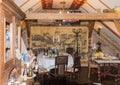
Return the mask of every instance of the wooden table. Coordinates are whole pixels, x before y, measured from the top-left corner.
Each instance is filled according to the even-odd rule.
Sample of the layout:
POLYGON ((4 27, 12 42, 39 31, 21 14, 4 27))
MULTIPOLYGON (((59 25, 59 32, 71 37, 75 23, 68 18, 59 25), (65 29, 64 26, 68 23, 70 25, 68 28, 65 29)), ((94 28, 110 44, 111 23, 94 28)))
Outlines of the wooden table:
POLYGON ((100 81, 102 76, 104 76, 104 77, 108 75, 109 76, 115 77, 115 82, 117 79, 117 75, 120 74, 120 60, 94 60, 98 65, 98 80, 100 81), (111 73, 111 69, 113 70, 117 69, 115 70, 117 70, 115 74, 111 73), (113 69, 111 68, 114 67, 113 69), (115 68, 116 69, 114 69, 114 68, 115 68))
MULTIPOLYGON (((55 57, 52 57, 52 58, 49 56, 41 55, 36 56, 38 57, 37 61, 38 59, 38 64, 41 69, 41 67, 47 69, 47 71, 51 71, 49 70, 55 68, 55 57)), ((72 55, 65 53, 67 54, 63 54, 63 56, 66 55, 64 56, 68 56, 68 67, 72 67, 74 63, 73 64, 73 59, 72 55)))

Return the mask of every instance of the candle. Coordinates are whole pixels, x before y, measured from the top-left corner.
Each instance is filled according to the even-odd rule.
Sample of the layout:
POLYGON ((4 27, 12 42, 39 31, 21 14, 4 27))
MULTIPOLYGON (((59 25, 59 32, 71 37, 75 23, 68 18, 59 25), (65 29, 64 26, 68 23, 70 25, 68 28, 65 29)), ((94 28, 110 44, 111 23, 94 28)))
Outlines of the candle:
POLYGON ((53 37, 53 44, 54 42, 54 35, 53 37))
POLYGON ((57 42, 60 42, 60 37, 61 36, 57 35, 57 42))

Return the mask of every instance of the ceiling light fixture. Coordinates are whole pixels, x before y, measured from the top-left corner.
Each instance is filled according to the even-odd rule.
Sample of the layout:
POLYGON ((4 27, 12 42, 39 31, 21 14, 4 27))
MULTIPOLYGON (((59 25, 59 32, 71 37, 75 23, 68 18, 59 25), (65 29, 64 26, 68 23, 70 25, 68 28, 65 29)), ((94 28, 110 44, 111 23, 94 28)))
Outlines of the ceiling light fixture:
POLYGON ((59 12, 60 14, 64 13, 68 13, 70 12, 66 9, 68 8, 65 8, 66 2, 64 1, 62 1, 60 2, 61 8, 59 12))

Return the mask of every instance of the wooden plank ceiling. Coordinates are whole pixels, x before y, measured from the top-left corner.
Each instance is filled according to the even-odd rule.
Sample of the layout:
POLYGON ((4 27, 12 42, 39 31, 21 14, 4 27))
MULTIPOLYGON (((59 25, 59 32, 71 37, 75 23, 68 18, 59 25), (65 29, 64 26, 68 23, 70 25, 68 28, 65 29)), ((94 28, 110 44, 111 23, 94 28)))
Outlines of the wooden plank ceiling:
MULTIPOLYGON (((109 28, 110 28, 114 31, 115 29, 118 30, 118 37, 120 34, 120 20, 119 22, 120 18, 120 0, 13 0, 20 8, 22 11, 26 13, 27 17, 27 19, 31 18, 31 19, 35 18, 36 19, 40 18, 42 22, 43 18, 44 20, 45 18, 47 22, 50 21, 46 19, 48 19, 52 19, 50 18, 57 19, 68 19, 72 18, 72 19, 93 20, 92 22, 89 23, 89 28, 92 28, 90 32, 91 34, 93 29, 94 24, 97 24, 93 21, 95 20, 106 20, 106 19, 111 21, 114 25, 115 23, 116 28, 111 28, 114 26, 110 25, 109 24, 109 28), (51 12, 51 15, 53 12, 53 14, 60 11, 61 8, 64 8, 66 10, 79 11, 82 13, 78 15, 76 14, 70 15, 72 14, 66 15, 65 15, 61 17, 61 15, 52 15, 52 17, 50 14, 49 18, 48 17, 48 16, 51 12), (113 13, 101 13, 106 9, 111 12, 115 12, 115 11, 119 14, 113 13), (85 15, 83 14, 86 13, 85 15), (42 18, 41 16, 42 14, 42 18), (43 16, 44 14, 44 18, 43 16), (113 19, 113 23, 112 21, 113 19)), ((108 34, 110 35, 108 36, 113 36, 113 34, 111 34, 107 31, 105 32, 108 34)), ((106 26, 102 23, 99 23, 105 27, 106 26)), ((120 39, 113 38, 116 40, 120 41, 120 39)), ((90 33, 89 38, 91 35, 90 33)))
POLYGON ((68 9, 71 10, 77 10, 88 0, 13 0, 23 11, 27 13, 30 12, 38 12, 39 9, 39 11, 44 10, 55 10, 63 8, 63 7, 68 9))
MULTIPOLYGON (((103 12, 104 9, 112 10, 113 8, 114 10, 119 9, 120 11, 120 0, 114 0, 116 1, 112 0, 13 0, 20 8, 21 10, 27 14, 28 17, 28 14, 33 13, 47 13, 45 12, 51 13, 55 12, 57 9, 57 13, 63 6, 66 9, 71 10, 75 10, 75 11, 77 10, 82 12, 83 13, 89 13, 90 15, 87 16, 88 18, 93 18, 91 19, 92 21, 94 17, 95 19, 96 17, 92 14, 92 16, 91 15, 92 12, 93 13, 103 12), (90 16, 91 16, 91 17, 88 17, 90 16)), ((109 19, 118 19, 118 21, 120 17, 116 17, 119 15, 114 15, 114 14, 112 15, 108 14, 112 17, 109 17, 109 19)), ((120 27, 117 25, 120 25, 119 20, 116 24, 116 22, 114 22, 116 26, 116 27, 120 27)), ((98 17, 99 18, 104 17, 102 18, 106 19, 106 15, 98 17)), ((120 28, 117 28, 117 30, 120 30, 120 28)), ((74 18, 76 19, 77 17, 75 16, 74 18)), ((65 17, 65 18, 69 18, 67 17, 69 16, 65 17)), ((83 17, 86 19, 87 19, 87 18, 83 17)), ((62 17, 61 19, 63 19, 62 17)))
POLYGON ((43 13, 43 11, 48 12, 52 12, 61 8, 64 6, 64 8, 71 10, 80 10, 81 12, 88 13, 92 13, 90 12, 94 13, 99 11, 103 11, 105 9, 113 9, 120 6, 120 0, 115 0, 117 1, 111 0, 13 0, 21 9, 23 12, 28 13, 28 12, 37 13, 42 11, 43 13), (51 11, 46 11, 46 10, 50 10, 51 11))
MULTIPOLYGON (((84 4, 86 0, 73 0, 69 8, 70 9, 78 9, 84 4)), ((42 8, 45 9, 55 9, 57 8, 53 8, 53 0, 41 0, 42 4, 42 8)), ((61 0, 59 4, 61 5, 65 5, 66 3, 67 2, 63 0, 62 2, 61 0)))

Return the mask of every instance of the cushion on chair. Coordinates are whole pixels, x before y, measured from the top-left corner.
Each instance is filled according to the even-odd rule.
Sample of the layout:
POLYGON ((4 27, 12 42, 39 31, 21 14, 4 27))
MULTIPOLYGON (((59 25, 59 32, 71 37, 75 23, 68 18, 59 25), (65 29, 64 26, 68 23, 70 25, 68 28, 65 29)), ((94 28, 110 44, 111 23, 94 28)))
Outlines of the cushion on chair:
POLYGON ((74 64, 72 68, 67 68, 67 71, 66 72, 68 76, 68 78, 73 79, 79 79, 79 74, 81 65, 80 62, 80 57, 76 56, 78 57, 74 57, 74 64))
POLYGON ((75 68, 67 68, 67 72, 78 72, 79 70, 77 68, 73 69, 75 68))

